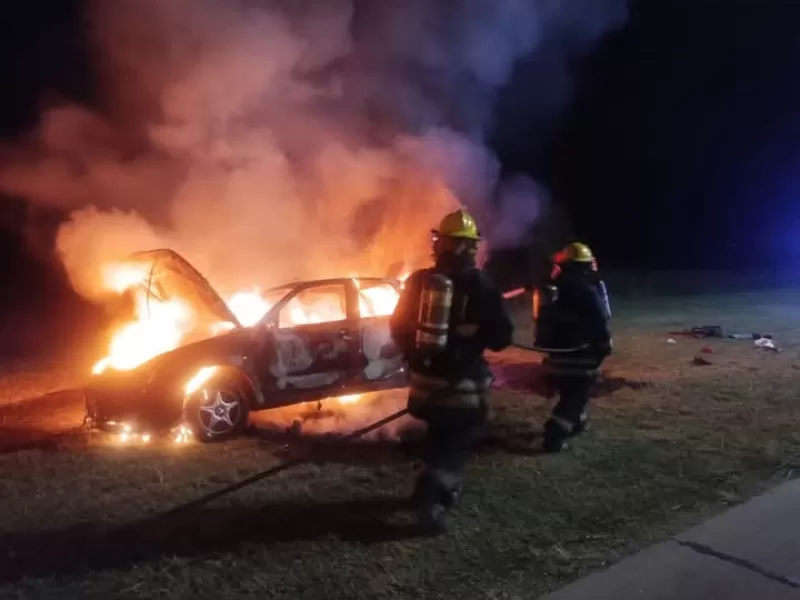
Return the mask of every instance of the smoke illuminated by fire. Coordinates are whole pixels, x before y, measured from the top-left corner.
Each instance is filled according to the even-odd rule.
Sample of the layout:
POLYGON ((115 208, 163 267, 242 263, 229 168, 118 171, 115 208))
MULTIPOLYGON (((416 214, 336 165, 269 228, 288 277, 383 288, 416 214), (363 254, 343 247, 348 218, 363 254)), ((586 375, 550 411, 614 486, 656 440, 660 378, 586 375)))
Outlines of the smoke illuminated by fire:
POLYGON ((188 257, 228 298, 246 288, 353 271, 376 276, 397 260, 413 266, 427 259, 427 231, 446 211, 463 204, 473 211, 491 244, 514 244, 541 212, 545 194, 537 185, 503 185, 499 161, 484 144, 497 92, 509 82, 519 61, 541 52, 545 60, 525 63, 537 101, 531 103, 530 120, 551 122, 563 104, 569 59, 625 20, 625 0, 458 0, 454 2, 347 0, 89 0, 85 16, 91 36, 85 70, 98 81, 96 106, 65 104, 47 109, 27 137, 1 149, 0 189, 12 195, 74 211, 58 237, 58 250, 76 290, 93 299, 101 295, 104 266, 142 248, 170 247, 188 257))
MULTIPOLYGON (((0 192, 72 211, 57 237, 57 251, 76 290, 94 301, 127 290, 135 296, 135 319, 114 334, 107 356, 94 370, 129 369, 182 343, 199 325, 192 308, 180 298, 162 302, 134 288, 144 275, 115 266, 136 250, 172 247, 207 275, 245 326, 254 324, 271 305, 259 290, 289 281, 330 277, 345 273, 383 277, 395 263, 415 268, 429 262, 428 232, 446 212, 463 205, 472 210, 491 245, 517 244, 545 207, 546 193, 527 179, 503 182, 499 160, 485 144, 497 96, 523 61, 533 94, 529 122, 553 122, 568 95, 570 59, 625 20, 627 0, 381 0, 87 0, 89 55, 79 69, 98 83, 93 106, 49 103, 32 132, 0 149, 0 192)), ((289 323, 312 323, 336 318, 337 305, 291 306, 289 323)), ((394 300, 364 290, 360 304, 363 314, 384 314, 394 300)), ((217 336, 233 325, 214 322, 206 333, 217 336)))

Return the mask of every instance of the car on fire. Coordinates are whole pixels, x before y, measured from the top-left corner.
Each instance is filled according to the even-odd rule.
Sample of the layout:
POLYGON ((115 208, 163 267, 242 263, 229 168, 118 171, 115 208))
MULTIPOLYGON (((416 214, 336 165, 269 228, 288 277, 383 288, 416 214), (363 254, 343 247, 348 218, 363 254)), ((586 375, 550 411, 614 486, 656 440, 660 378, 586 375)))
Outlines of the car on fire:
POLYGON ((348 277, 288 283, 265 291, 267 311, 255 325, 245 327, 206 279, 179 254, 167 248, 136 253, 127 261, 144 275, 135 285, 149 302, 164 302, 176 297, 189 302, 202 319, 182 344, 130 369, 107 368, 92 377, 84 389, 88 418, 95 427, 111 430, 120 423, 133 423, 144 431, 167 431, 179 425, 188 427, 198 440, 207 442, 234 437, 246 427, 249 413, 342 396, 406 387, 407 379, 403 359, 389 332, 389 314, 371 312, 369 303, 381 294, 398 296, 403 283, 396 278, 348 277), (309 306, 319 306, 313 323, 298 318, 298 311, 309 306))

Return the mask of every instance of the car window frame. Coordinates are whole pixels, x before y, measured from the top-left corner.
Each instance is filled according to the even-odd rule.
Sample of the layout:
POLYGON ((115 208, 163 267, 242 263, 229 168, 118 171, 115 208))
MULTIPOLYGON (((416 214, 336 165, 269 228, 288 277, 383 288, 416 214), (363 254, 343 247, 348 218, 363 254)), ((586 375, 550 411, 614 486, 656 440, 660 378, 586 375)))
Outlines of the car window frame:
POLYGON ((356 309, 359 314, 359 318, 363 320, 367 320, 387 318, 391 315, 361 315, 360 306, 360 298, 364 288, 383 286, 387 286, 394 289, 398 296, 402 293, 402 282, 397 281, 390 279, 368 278, 356 278, 357 284, 353 283, 356 291, 356 309))
MULTIPOLYGON (((322 280, 300 283, 289 288, 285 296, 274 305, 255 326, 277 330, 281 330, 329 325, 340 325, 344 323, 356 322, 360 320, 360 313, 358 303, 358 291, 352 279, 343 278, 339 279, 322 280), (311 289, 331 286, 333 285, 343 285, 345 290, 345 304, 346 318, 338 321, 330 321, 319 323, 302 324, 280 329, 279 324, 279 316, 281 311, 300 294, 311 289)), ((278 287, 267 291, 275 291, 282 288, 278 287)))

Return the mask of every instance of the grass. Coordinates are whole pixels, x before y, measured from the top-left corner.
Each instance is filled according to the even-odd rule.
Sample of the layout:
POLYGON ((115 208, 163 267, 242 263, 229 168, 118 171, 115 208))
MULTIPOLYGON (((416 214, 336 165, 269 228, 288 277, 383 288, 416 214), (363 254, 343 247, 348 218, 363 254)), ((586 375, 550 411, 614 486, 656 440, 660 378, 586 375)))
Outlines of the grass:
MULTIPOLYGON (((800 294, 744 294, 735 296, 648 300, 646 305, 617 306, 615 350, 592 410, 593 430, 577 440, 571 453, 552 457, 536 454, 537 436, 550 404, 541 397, 535 362, 524 352, 510 351, 493 358, 503 391, 494 392, 492 425, 470 471, 467 494, 447 538, 417 538, 403 501, 414 477, 414 460, 403 445, 381 438, 346 445, 329 436, 279 434, 266 427, 270 422, 285 425, 297 415, 263 415, 253 436, 219 445, 121 447, 103 434, 53 436, 80 424, 80 397, 67 393, 0 409, 0 429, 0 598, 173 598, 184 597, 365 598, 535 598, 643 546, 662 539, 793 474, 800 447, 800 408, 794 391, 800 384, 800 294), (171 521, 149 521, 152 515, 307 450, 315 460, 171 521), (784 350, 779 355, 757 350, 750 342, 668 339, 667 331, 701 323, 772 332, 784 350), (694 366, 691 361, 702 345, 711 346, 710 366, 694 366)), ((354 407, 349 419, 321 421, 315 427, 355 428, 394 409, 397 399, 373 408, 354 407)), ((19 397, 36 395, 25 390, 20 382, 19 397)))

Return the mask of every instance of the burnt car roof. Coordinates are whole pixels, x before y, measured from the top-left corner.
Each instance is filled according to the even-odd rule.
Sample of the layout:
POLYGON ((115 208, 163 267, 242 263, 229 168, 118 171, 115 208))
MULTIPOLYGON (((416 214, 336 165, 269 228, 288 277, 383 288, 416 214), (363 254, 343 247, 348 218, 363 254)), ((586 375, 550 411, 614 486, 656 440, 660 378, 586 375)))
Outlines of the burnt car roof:
POLYGON ((305 287, 312 287, 326 285, 332 285, 354 281, 366 283, 384 283, 399 284, 401 280, 389 278, 352 276, 354 277, 344 277, 309 280, 301 280, 269 288, 264 292, 269 292, 278 291, 284 289, 288 290, 302 286, 305 287))

